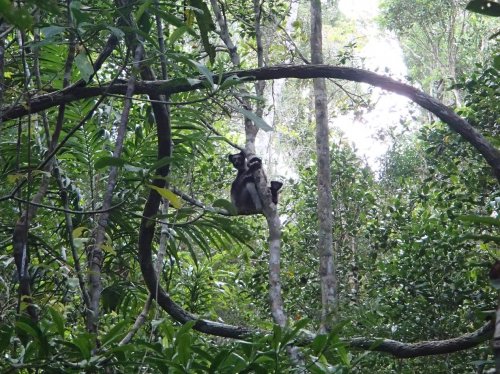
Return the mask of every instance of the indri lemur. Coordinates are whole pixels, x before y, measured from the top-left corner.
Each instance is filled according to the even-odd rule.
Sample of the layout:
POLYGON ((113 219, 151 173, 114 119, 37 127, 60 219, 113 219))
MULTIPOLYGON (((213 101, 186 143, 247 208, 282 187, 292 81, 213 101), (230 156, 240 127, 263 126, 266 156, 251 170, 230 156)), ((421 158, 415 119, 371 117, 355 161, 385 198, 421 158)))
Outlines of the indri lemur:
MULTIPOLYGON (((243 152, 233 155, 229 155, 229 160, 237 170, 237 175, 231 186, 231 199, 237 210, 238 215, 250 215, 262 213, 262 202, 258 194, 253 173, 255 171, 261 168, 262 164, 261 158, 253 157, 247 162, 246 158, 243 152)), ((277 204, 278 202, 278 190, 282 187, 282 183, 278 181, 271 181, 271 185, 270 190, 272 198, 272 203, 277 204)))

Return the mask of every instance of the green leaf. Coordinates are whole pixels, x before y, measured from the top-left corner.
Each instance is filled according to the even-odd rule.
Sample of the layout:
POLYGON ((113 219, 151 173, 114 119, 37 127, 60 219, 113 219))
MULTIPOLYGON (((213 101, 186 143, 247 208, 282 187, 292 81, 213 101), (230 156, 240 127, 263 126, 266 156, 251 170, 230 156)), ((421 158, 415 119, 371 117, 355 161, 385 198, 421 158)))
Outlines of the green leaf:
POLYGON ((221 208, 227 210, 230 214, 235 215, 237 215, 237 211, 235 206, 229 201, 225 199, 219 199, 215 201, 214 201, 212 205, 215 208, 221 208))
POLYGON ((183 26, 175 29, 171 34, 168 40, 169 44, 171 45, 173 44, 183 36, 181 35, 183 35, 191 29, 187 26, 183 26))
POLYGON ((218 369, 223 361, 227 359, 227 357, 231 352, 231 350, 227 349, 221 349, 219 352, 211 362, 210 368, 210 372, 212 373, 216 372, 216 369, 218 369))
POLYGON ((272 363, 276 361, 276 353, 273 351, 267 351, 262 353, 253 361, 256 363, 264 363, 262 364, 268 363, 272 363))
POLYGON ((25 7, 18 8, 13 6, 9 0, 0 0, 0 17, 4 19, 8 23, 13 25, 17 27, 22 30, 32 29, 33 24, 33 18, 29 12, 29 8, 25 7))
POLYGON ((88 21, 88 17, 85 13, 81 11, 81 2, 77 0, 72 0, 70 3, 70 10, 75 20, 77 25, 79 25, 84 22, 88 21))
POLYGON ((80 73, 81 77, 85 82, 89 82, 89 81, 91 77, 94 72, 93 66, 91 64, 86 53, 84 52, 80 52, 75 58, 75 63, 80 73))
POLYGON ((186 334, 184 334, 176 337, 176 343, 177 359, 181 364, 186 365, 191 356, 191 343, 192 343, 190 335, 186 334))
POLYGON ((154 171, 167 165, 171 165, 170 164, 172 161, 171 157, 164 157, 154 163, 149 169, 149 170, 154 171))
POLYGON ((119 39, 122 39, 124 36, 125 35, 123 31, 120 29, 116 27, 111 26, 107 26, 107 27, 111 32, 111 33, 119 39))
POLYGON ((204 48, 210 59, 210 62, 213 63, 215 59, 215 48, 210 42, 209 33, 215 30, 215 26, 212 19, 209 9, 205 2, 201 0, 191 0, 191 4, 199 10, 194 12, 200 32, 200 37, 201 37, 204 48))
POLYGON ((103 346, 104 346, 108 343, 115 341, 122 338, 121 337, 126 333, 126 327, 128 326, 129 322, 126 320, 122 320, 115 325, 111 329, 101 340, 103 346))
POLYGON ((100 158, 95 162, 95 165, 94 165, 96 169, 101 169, 108 166, 112 166, 121 167, 125 165, 126 161, 120 158, 113 157, 109 156, 105 156, 100 158))
POLYGON ((64 33, 64 32, 66 29, 65 27, 59 26, 48 26, 50 27, 45 27, 40 30, 45 36, 48 39, 52 38, 54 36, 64 33))
POLYGON ((493 63, 493 67, 494 65, 495 69, 500 70, 500 54, 499 54, 495 56, 494 55, 493 63))
POLYGON ((136 22, 140 23, 139 22, 145 11, 151 6, 152 0, 147 0, 142 4, 141 4, 135 13, 135 16, 136 22))
POLYGON ((328 336, 323 334, 317 334, 311 344, 311 346, 313 349, 315 354, 318 354, 323 351, 329 341, 328 336))
POLYGON ((500 244, 500 236, 488 235, 479 235, 467 234, 462 237, 462 239, 476 240, 486 242, 493 242, 499 244, 500 244))
POLYGON ((202 75, 205 76, 206 80, 209 82, 211 87, 215 86, 214 85, 213 77, 213 73, 204 65, 193 60, 191 60, 191 64, 195 66, 202 75))
POLYGON ((4 352, 10 345, 11 341, 10 340, 12 336, 13 330, 10 326, 4 325, 0 327, 0 353, 4 352))
MULTIPOLYGON (((231 372, 241 372, 248 364, 248 362, 241 356, 234 352, 230 352, 229 354, 219 367, 221 370, 218 372, 227 372, 228 369, 231 372)), ((216 372, 218 371, 213 371, 216 372)))
POLYGON ((471 0, 466 7, 466 9, 472 12, 494 17, 500 17, 500 5, 497 1, 483 0, 471 0))
POLYGON ((64 331, 65 333, 64 324, 64 319, 62 315, 56 310, 52 307, 49 307, 48 309, 51 316, 53 322, 59 335, 63 338, 64 338, 64 331))
POLYGON ((244 108, 232 105, 228 105, 232 108, 243 115, 247 118, 251 120, 256 126, 265 131, 273 131, 273 128, 269 125, 261 118, 251 111, 244 109, 244 108))
MULTIPOLYGON (((252 362, 244 372, 249 372, 259 374, 265 374, 269 373, 269 370, 264 367, 265 366, 260 365, 256 362, 252 362)), ((270 358, 270 362, 274 362, 274 360, 270 358)))
POLYGON ((241 78, 235 75, 232 75, 224 79, 220 86, 220 89, 227 89, 231 87, 236 86, 240 84, 248 78, 241 78))
POLYGON ((293 329, 286 329, 281 340, 281 345, 285 347, 289 343, 299 335, 301 329, 307 325, 311 321, 307 319, 303 319, 299 321, 293 326, 293 329))
POLYGON ((157 8, 154 8, 153 12, 156 14, 160 15, 160 16, 165 22, 174 26, 178 28, 182 28, 186 27, 189 34, 195 37, 197 36, 196 32, 184 22, 179 18, 176 17, 176 16, 164 11, 157 8))
POLYGON ((21 330, 29 335, 35 339, 39 339, 39 331, 35 328, 29 324, 24 322, 19 321, 15 323, 17 329, 21 330))
POLYGON ((283 329, 283 328, 276 324, 273 325, 273 330, 272 343, 271 345, 276 352, 279 350, 282 337, 283 329))
POLYGON ((174 208, 179 209, 181 208, 182 204, 181 199, 170 190, 165 188, 158 187, 153 185, 147 185, 152 189, 153 189, 158 192, 161 196, 167 199, 174 208))
POLYGON ((92 347, 91 343, 92 341, 90 334, 81 334, 76 337, 75 337, 71 343, 75 345, 77 347, 83 358, 88 359, 91 357, 91 353, 92 347))
POLYGON ((191 331, 193 327, 196 323, 198 321, 194 320, 190 320, 186 322, 182 325, 182 326, 178 331, 176 335, 177 337, 181 335, 187 334, 191 331))

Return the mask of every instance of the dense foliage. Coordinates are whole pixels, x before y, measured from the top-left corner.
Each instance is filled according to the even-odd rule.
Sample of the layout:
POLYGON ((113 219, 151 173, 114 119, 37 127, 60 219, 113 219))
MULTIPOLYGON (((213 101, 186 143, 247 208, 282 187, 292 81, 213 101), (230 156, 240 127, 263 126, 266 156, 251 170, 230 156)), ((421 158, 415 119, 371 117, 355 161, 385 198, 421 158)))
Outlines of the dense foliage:
MULTIPOLYGON (((332 332, 306 340, 318 327, 320 314, 316 178, 311 100, 307 81, 276 82, 259 98, 238 78, 219 84, 210 73, 234 70, 226 49, 221 47, 210 1, 30 1, 22 7, 0 0, 0 102, 3 114, 18 103, 28 108, 31 98, 75 85, 135 84, 130 78, 149 68, 160 78, 194 85, 201 76, 209 81, 204 89, 172 95, 168 99, 173 154, 157 160, 157 118, 148 95, 137 95, 132 99, 108 93, 0 123, 0 372, 136 372, 285 373, 301 368, 314 373, 466 372, 492 366, 492 353, 487 342, 463 353, 398 361, 385 354, 349 349, 349 337, 361 336, 412 342, 451 338, 479 328, 495 309, 497 295, 488 278, 489 268, 498 256, 500 193, 488 165, 472 147, 432 116, 416 115, 417 129, 397 136, 377 171, 363 161, 341 133, 335 132, 330 143, 334 248, 338 283, 338 306, 332 332), (232 217, 228 195, 235 172, 226 157, 244 143, 241 118, 250 117, 261 130, 274 126, 260 150, 269 175, 286 182, 278 204, 282 222, 282 290, 290 324, 285 329, 274 325, 269 311, 267 230, 264 217, 232 217), (246 340, 232 340, 193 332, 194 322, 179 324, 153 302, 141 275, 137 253, 142 208, 162 166, 170 171, 161 193, 164 205, 154 219, 160 225, 155 233, 153 251, 162 285, 180 307, 202 318, 263 331, 246 340), (88 299, 92 284, 93 246, 100 227, 105 229, 99 248, 102 252, 98 328, 93 330, 88 299), (265 103, 265 121, 248 112, 244 102, 265 103), (291 360, 290 346, 300 344, 302 362, 291 360), (94 73, 95 66, 112 40, 116 45, 94 73), (17 259, 18 243, 24 243, 30 258, 17 259), (29 262, 27 278, 19 275, 19 263, 29 262), (30 298, 18 294, 28 278, 30 298), (144 58, 135 62, 137 46, 144 47, 144 58), (116 171, 109 207, 105 199, 116 171), (17 236, 25 227, 26 238, 17 236)), ((463 14, 465 2, 384 0, 381 6, 380 24, 396 33, 402 44, 412 80, 439 99, 448 101, 494 144, 499 147, 500 79, 497 42, 488 39, 493 25, 478 15, 463 14)), ((265 64, 296 63, 308 42, 306 4, 274 0, 261 2, 265 64)), ((255 10, 250 2, 219 1, 237 45, 242 69, 256 67, 255 10)), ((335 44, 324 56, 327 63, 359 67, 355 24, 335 11, 333 2, 325 9, 328 41, 335 44)), ((361 117, 372 108, 368 90, 353 85, 329 81, 331 118, 353 111, 361 117)))

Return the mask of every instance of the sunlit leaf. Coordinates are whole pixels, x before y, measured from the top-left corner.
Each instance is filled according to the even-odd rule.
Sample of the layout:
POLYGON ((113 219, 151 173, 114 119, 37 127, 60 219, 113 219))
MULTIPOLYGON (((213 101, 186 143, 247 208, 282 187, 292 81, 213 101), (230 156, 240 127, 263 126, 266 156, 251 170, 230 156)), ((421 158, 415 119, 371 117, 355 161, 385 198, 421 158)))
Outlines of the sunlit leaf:
POLYGON ((89 228, 82 226, 75 228, 72 233, 73 238, 78 238, 82 237, 83 233, 89 230, 87 229, 89 228))
POLYGON ((182 203, 181 199, 170 190, 165 188, 158 187, 153 185, 148 185, 148 186, 156 191, 163 197, 167 199, 174 208, 179 209, 181 208, 182 204, 182 203))
POLYGON ((12 184, 14 184, 18 182, 21 179, 25 178, 25 174, 22 174, 18 173, 16 174, 11 174, 7 175, 7 181, 12 184))

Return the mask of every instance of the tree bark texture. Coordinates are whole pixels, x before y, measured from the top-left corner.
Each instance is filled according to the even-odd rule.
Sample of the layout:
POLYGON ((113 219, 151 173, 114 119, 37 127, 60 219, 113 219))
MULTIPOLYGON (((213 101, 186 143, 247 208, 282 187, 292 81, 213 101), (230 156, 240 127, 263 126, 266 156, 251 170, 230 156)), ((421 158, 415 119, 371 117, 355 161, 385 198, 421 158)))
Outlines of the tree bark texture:
MULTIPOLYGON (((102 289, 101 269, 103 258, 103 252, 102 248, 104 244, 106 231, 110 214, 109 210, 112 205, 112 200, 115 188, 118 181, 119 168, 115 166, 111 166, 109 172, 106 189, 102 203, 102 208, 105 212, 100 215, 93 233, 93 240, 91 245, 87 249, 87 254, 89 270, 88 281, 89 285, 90 305, 87 315, 87 327, 89 332, 95 333, 97 332, 99 317, 99 307, 102 289)), ((118 158, 121 156, 128 123, 129 113, 132 106, 132 95, 134 94, 136 79, 134 75, 130 76, 127 86, 126 99, 124 104, 118 129, 113 153, 113 157, 118 158)), ((139 69, 139 64, 143 56, 143 52, 142 47, 138 46, 133 53, 134 57, 134 65, 135 69, 139 69)))
POLYGON ((347 343, 351 348, 366 349, 381 352, 388 353, 398 358, 407 358, 427 356, 432 355, 447 354, 464 350, 474 347, 488 339, 493 335, 494 323, 490 321, 478 329, 473 332, 454 338, 436 341, 424 341, 416 343, 406 343, 389 339, 378 339, 356 338, 350 339, 347 343))
MULTIPOLYGON (((328 110, 328 104, 325 78, 313 78, 316 128, 317 179, 317 210, 319 225, 318 238, 319 269, 321 292, 321 315, 320 332, 329 332, 336 304, 336 279, 333 248, 332 200, 329 143, 328 110)), ((311 59, 313 64, 323 64, 322 41, 322 13, 320 0, 311 0, 311 59)))
MULTIPOLYGON (((281 224, 275 204, 271 204, 271 197, 268 192, 267 179, 262 169, 254 172, 258 194, 263 202, 264 207, 263 212, 267 221, 269 232, 268 244, 269 246, 269 293, 271 308, 271 312, 275 323, 283 327, 287 321, 283 303, 280 272, 281 266, 281 224)), ((231 60, 234 66, 238 67, 241 61, 240 56, 236 47, 232 41, 226 21, 217 1, 218 0, 211 0, 211 4, 220 30, 219 35, 228 49, 231 60)), ((262 39, 261 20, 261 1, 257 0, 253 0, 254 16, 254 24, 256 36, 257 54, 257 63, 259 68, 262 68, 264 64, 262 39)), ((245 137, 245 154, 247 158, 253 157, 256 153, 255 142, 259 128, 252 123, 251 119, 244 117, 245 137)), ((255 94, 259 97, 263 97, 265 88, 265 81, 256 81, 255 86, 255 94)), ((263 117, 263 104, 259 102, 255 110, 256 116, 263 117)), ((246 110, 252 111, 252 107, 248 99, 242 97, 242 103, 246 110)))

